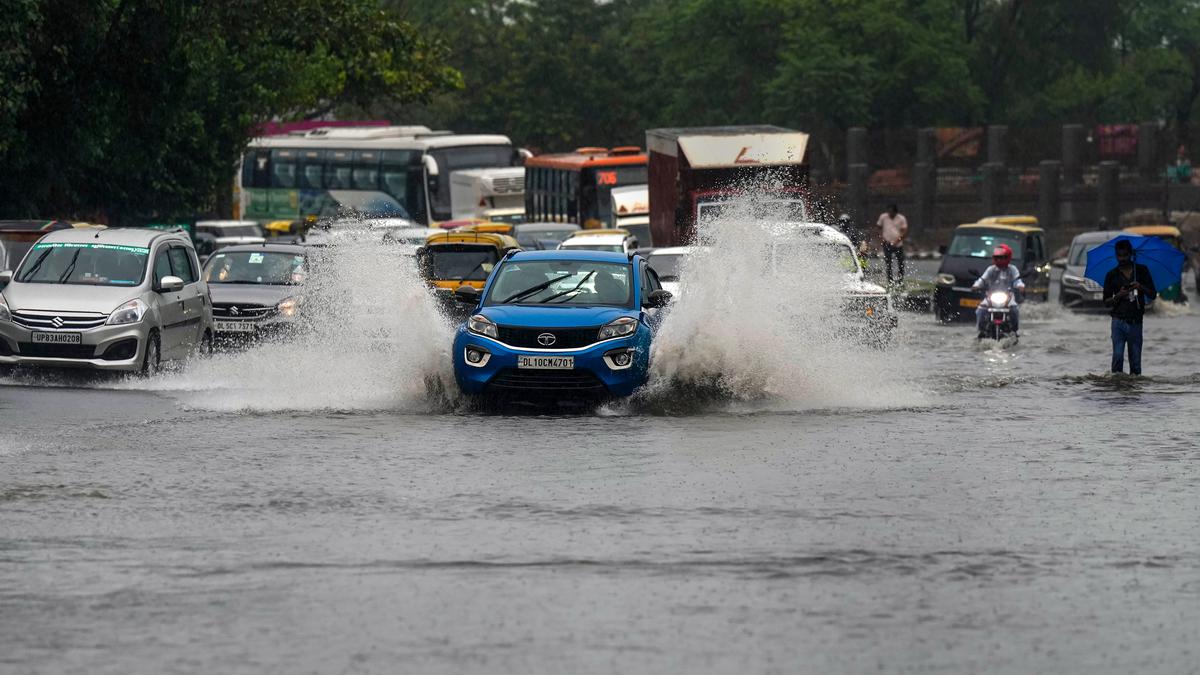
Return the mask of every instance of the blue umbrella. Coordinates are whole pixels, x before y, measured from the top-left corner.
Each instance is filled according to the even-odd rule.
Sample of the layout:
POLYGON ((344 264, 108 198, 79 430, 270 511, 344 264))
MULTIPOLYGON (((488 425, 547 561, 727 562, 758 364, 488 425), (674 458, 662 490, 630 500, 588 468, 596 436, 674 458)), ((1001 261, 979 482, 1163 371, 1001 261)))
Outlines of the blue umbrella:
POLYGON ((1115 248, 1116 242, 1126 240, 1131 243, 1134 254, 1134 263, 1146 266, 1149 270, 1156 289, 1160 291, 1180 282, 1183 266, 1186 256, 1172 245, 1157 237, 1134 235, 1120 235, 1087 252, 1087 264, 1084 276, 1102 285, 1108 273, 1117 266, 1115 248))

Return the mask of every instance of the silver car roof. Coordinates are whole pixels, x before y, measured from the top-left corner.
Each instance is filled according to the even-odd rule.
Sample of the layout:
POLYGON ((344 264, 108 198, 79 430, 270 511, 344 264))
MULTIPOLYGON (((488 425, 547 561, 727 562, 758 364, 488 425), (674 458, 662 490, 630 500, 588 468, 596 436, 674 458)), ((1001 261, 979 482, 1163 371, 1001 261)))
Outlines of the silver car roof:
POLYGON ((52 231, 39 240, 43 242, 86 243, 98 243, 133 246, 149 246, 157 240, 164 239, 175 240, 190 244, 190 238, 182 231, 168 231, 145 228, 74 228, 52 231))
POLYGON ((299 244, 289 243, 271 243, 266 243, 233 245, 220 248, 214 255, 239 252, 257 252, 284 253, 296 255, 301 255, 305 254, 309 251, 308 247, 299 244))
POLYGON ((1085 243, 1104 242, 1123 234, 1130 234, 1120 231, 1093 231, 1091 232, 1085 232, 1078 235, 1072 240, 1072 245, 1079 243, 1085 243))

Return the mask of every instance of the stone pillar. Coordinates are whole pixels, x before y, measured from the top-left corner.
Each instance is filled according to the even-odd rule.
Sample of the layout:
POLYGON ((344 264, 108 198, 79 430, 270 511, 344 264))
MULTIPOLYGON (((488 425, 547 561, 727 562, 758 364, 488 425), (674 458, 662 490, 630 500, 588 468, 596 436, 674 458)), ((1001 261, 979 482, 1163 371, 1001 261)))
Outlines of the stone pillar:
POLYGON ((1076 187, 1082 182, 1082 175, 1085 138, 1085 131, 1083 126, 1078 124, 1069 124, 1062 127, 1062 178, 1063 186, 1068 189, 1076 187))
POLYGON ((1054 160, 1044 160, 1039 163, 1039 189, 1038 212, 1039 224, 1049 232, 1053 233, 1059 225, 1060 203, 1060 184, 1061 162, 1054 160))
POLYGON ((1008 127, 1001 125, 994 125, 987 128, 987 138, 988 142, 987 151, 988 163, 998 164, 1003 166, 1007 166, 1007 137, 1008 127))
POLYGON ((983 218, 999 214, 1005 175, 1004 166, 998 163, 988 162, 981 166, 982 181, 980 193, 983 218))
POLYGON ((932 163, 921 162, 914 165, 912 178, 913 192, 913 214, 909 220, 911 231, 920 232, 926 232, 934 228, 934 209, 937 179, 936 168, 932 163))
POLYGON ((1104 161, 1099 164, 1096 227, 1100 227, 1101 217, 1107 221, 1106 228, 1111 229, 1119 229, 1119 194, 1120 166, 1118 162, 1112 161, 1104 161))
POLYGON ((847 181, 849 183, 849 171, 851 166, 858 164, 868 165, 868 136, 867 129, 860 127, 853 127, 847 130, 846 147, 847 181))
POLYGON ((936 166, 937 156, 937 137, 935 128, 923 128, 918 130, 917 135, 917 145, 916 164, 928 164, 932 166, 936 166))
POLYGON ((845 206, 855 224, 862 228, 864 232, 870 232, 869 226, 874 224, 869 222, 868 205, 868 189, 869 167, 864 163, 849 164, 848 171, 848 185, 845 206))
POLYGON ((1158 148, 1159 128, 1156 122, 1142 122, 1138 127, 1138 148, 1137 152, 1139 173, 1144 180, 1151 181, 1157 180, 1161 170, 1158 154, 1158 148))

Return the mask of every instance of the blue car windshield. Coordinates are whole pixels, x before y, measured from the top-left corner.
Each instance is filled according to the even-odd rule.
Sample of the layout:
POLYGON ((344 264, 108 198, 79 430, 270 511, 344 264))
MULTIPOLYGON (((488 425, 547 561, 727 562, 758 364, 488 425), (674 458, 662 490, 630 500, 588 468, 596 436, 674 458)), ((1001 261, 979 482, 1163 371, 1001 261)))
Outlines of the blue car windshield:
POLYGON ((537 260, 533 261, 510 261, 501 266, 488 294, 485 305, 518 304, 522 305, 615 306, 628 307, 632 305, 633 295, 631 265, 612 262, 598 262, 582 260, 537 260))

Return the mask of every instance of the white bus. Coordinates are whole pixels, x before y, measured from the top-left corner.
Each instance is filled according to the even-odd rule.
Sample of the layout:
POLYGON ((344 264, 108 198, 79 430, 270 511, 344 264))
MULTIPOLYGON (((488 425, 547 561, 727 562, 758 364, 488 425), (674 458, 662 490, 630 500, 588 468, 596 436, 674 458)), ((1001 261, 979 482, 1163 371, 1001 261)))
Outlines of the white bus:
POLYGON ((324 218, 353 213, 375 216, 407 218, 423 225, 452 218, 450 177, 453 172, 465 169, 520 166, 528 152, 514 148, 509 138, 501 135, 456 135, 449 132, 433 132, 424 127, 321 128, 302 134, 254 138, 244 156, 236 185, 235 203, 239 209, 234 217, 262 222, 281 220, 303 220, 309 216, 324 218))

